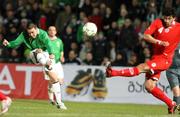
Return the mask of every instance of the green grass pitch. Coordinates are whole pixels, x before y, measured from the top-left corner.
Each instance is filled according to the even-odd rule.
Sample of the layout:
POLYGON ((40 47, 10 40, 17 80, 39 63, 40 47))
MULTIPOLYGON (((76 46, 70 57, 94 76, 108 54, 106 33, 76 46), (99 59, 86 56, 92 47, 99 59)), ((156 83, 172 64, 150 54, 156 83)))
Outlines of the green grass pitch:
MULTIPOLYGON (((172 117, 173 116, 172 115, 168 115, 167 112, 167 107, 164 105, 151 105, 131 104, 124 104, 106 103, 95 103, 75 102, 65 102, 65 103, 68 108, 68 110, 62 110, 58 109, 54 106, 49 104, 48 101, 42 100, 27 100, 17 99, 13 99, 13 102, 11 106, 9 111, 5 114, 0 116, 1 117, 172 117)), ((176 113, 173 117, 179 117, 180 117, 180 115, 176 113)))

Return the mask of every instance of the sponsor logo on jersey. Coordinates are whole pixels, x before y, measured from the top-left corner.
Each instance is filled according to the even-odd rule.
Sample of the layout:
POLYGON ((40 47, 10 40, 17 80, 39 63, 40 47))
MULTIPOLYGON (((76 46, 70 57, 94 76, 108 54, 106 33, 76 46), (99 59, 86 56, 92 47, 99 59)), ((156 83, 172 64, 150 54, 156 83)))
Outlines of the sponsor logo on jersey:
POLYGON ((156 67, 157 66, 156 63, 152 63, 151 65, 152 67, 156 67))

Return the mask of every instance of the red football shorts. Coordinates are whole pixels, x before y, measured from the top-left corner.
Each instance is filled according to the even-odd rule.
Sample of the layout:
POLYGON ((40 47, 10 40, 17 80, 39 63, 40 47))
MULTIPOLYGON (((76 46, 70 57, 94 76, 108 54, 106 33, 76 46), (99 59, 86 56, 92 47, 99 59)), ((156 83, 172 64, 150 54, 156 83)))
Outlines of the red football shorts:
POLYGON ((151 58, 152 59, 146 62, 147 64, 150 68, 151 69, 154 71, 154 74, 152 74, 146 73, 146 78, 148 79, 150 78, 154 80, 159 80, 161 72, 168 69, 170 66, 172 62, 172 59, 167 57, 168 56, 162 55, 158 55, 160 56, 154 56, 151 58))

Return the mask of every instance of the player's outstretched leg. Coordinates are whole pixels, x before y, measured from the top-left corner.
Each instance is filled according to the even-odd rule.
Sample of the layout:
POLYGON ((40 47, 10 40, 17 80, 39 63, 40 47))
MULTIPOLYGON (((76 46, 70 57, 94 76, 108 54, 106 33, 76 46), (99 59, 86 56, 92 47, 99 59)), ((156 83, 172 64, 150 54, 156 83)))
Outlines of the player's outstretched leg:
POLYGON ((106 64, 106 77, 111 77, 112 75, 111 76, 112 72, 111 64, 112 63, 108 62, 106 64))
POLYGON ((118 70, 112 69, 111 64, 112 63, 108 62, 106 64, 106 77, 121 76, 130 77, 135 76, 140 74, 140 72, 138 68, 137 67, 127 68, 122 69, 118 70))

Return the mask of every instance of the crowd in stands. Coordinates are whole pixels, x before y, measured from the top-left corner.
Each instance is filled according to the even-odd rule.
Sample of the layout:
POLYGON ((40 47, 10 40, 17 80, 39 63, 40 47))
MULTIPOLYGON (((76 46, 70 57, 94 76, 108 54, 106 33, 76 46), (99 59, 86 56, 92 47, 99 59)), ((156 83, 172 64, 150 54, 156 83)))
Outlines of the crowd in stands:
MULTIPOLYGON (((19 33, 26 29, 28 21, 31 21, 37 24, 39 28, 46 30, 49 26, 53 25, 57 27, 58 32, 58 36, 63 40, 64 46, 65 64, 84 65, 104 65, 107 61, 111 61, 113 66, 134 66, 140 63, 147 61, 151 56, 151 45, 145 42, 142 35, 144 31, 154 19, 160 16, 163 8, 170 7, 178 8, 180 0, 0 0, 0 41, 6 39, 9 41, 13 40, 17 37, 19 33), (89 39, 83 35, 82 30, 83 25, 88 21, 93 22, 98 26, 98 32, 96 36, 90 39, 89 39)), ((22 46, 14 49, 6 48, 1 44, 0 51, 0 62, 7 63, 30 63, 28 56, 29 50, 22 46)))

